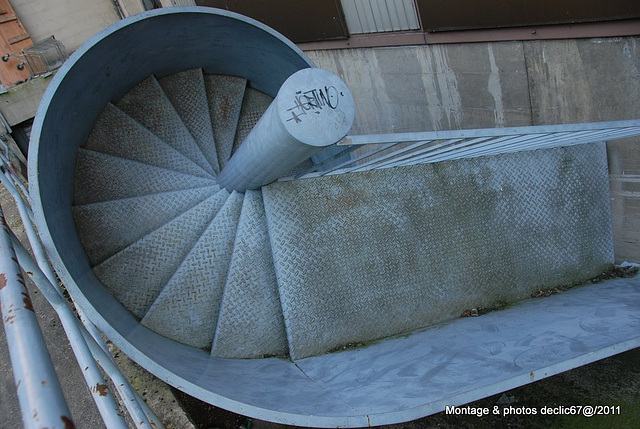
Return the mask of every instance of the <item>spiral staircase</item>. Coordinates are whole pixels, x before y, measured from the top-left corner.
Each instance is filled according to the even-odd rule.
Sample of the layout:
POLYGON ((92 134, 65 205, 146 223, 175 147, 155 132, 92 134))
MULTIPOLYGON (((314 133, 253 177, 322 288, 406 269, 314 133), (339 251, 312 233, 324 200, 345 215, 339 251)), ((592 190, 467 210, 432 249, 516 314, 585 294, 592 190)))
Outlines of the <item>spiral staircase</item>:
MULTIPOLYGON (((593 318, 604 317, 603 308, 632 313, 620 302, 607 302, 608 289, 578 291, 547 305, 531 303, 487 315, 478 324, 467 318, 442 326, 468 308, 520 300, 540 289, 596 276, 612 262, 606 155, 603 144, 517 153, 470 160, 280 182, 241 192, 218 185, 218 177, 245 141, 290 75, 314 65, 290 42, 264 25, 232 13, 198 7, 155 11, 120 22, 79 49, 55 77, 38 112, 30 146, 30 183, 35 219, 54 267, 78 304, 111 340, 149 371, 178 388, 215 405, 261 419, 306 426, 369 426, 408 420, 562 371, 561 363, 585 354, 548 326, 581 330, 585 321, 557 322, 568 306, 593 318)), ((598 333, 588 347, 606 347, 613 336, 632 338, 640 321, 632 315, 598 333)), ((618 287, 616 294, 634 301, 636 285, 618 287)))
POLYGON ((157 79, 151 77, 138 84, 115 104, 108 104, 96 122, 86 144, 79 150, 76 165, 73 213, 80 237, 97 278, 145 326, 166 337, 190 346, 210 350, 215 357, 250 358, 288 354, 285 329, 277 288, 261 191, 230 192, 217 186, 216 176, 270 104, 273 98, 247 86, 246 78, 203 74, 201 69, 192 69, 157 79))

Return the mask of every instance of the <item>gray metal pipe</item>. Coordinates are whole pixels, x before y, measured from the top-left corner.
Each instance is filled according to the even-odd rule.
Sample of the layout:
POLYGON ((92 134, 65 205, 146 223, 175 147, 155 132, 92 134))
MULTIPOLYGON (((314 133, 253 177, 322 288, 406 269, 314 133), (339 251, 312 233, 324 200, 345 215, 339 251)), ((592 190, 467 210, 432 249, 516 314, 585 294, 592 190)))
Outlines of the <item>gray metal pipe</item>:
POLYGON ((343 81, 331 72, 317 68, 308 68, 296 72, 285 81, 272 103, 224 168, 218 177, 218 184, 228 190, 242 192, 252 189, 257 189, 272 182, 288 173, 301 163, 323 148, 336 143, 346 136, 353 122, 355 115, 354 101, 351 93, 343 81))
POLYGON ((38 428, 43 427, 56 428, 73 427, 72 420, 47 350, 28 292, 9 237, 9 229, 0 208, 0 221, 2 225, 0 233, 0 305, 23 421, 24 428, 38 428))
POLYGON ((114 384, 123 399, 123 403, 133 418, 136 427, 149 427, 152 421, 156 429, 165 427, 131 387, 125 377, 121 374, 97 331, 91 322, 85 318, 80 308, 76 309, 82 321, 83 328, 78 322, 71 309, 67 304, 53 272, 48 264, 42 248, 27 214, 29 210, 5 173, 0 173, 0 180, 12 196, 19 211, 26 233, 37 263, 32 258, 13 234, 8 233, 19 263, 29 275, 57 313, 65 330, 78 363, 83 370, 83 375, 103 420, 108 428, 127 427, 112 394, 107 396, 108 391, 106 382, 93 358, 100 360, 100 364, 114 384), (84 327, 93 342, 84 343, 84 327), (100 359, 97 356, 96 348, 98 346, 100 359))
MULTIPOLYGON (((82 369, 83 375, 102 418, 108 428, 119 428, 126 429, 127 425, 119 410, 114 397, 104 378, 100 373, 93 355, 94 350, 84 341, 83 326, 78 320, 64 298, 60 295, 13 233, 6 232, 12 244, 16 260, 34 282, 40 291, 57 313, 77 360, 78 364, 82 369)), ((105 361, 104 353, 100 348, 100 357, 105 361)), ((114 381, 114 385, 118 388, 118 384, 114 381)))

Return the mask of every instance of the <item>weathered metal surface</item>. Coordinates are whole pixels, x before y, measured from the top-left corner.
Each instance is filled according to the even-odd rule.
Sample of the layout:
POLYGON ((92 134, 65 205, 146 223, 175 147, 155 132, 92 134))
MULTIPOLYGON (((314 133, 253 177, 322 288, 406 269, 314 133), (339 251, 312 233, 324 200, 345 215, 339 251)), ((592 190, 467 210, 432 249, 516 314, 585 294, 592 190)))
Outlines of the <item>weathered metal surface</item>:
POLYGON ((389 413, 373 413, 369 415, 371 425, 390 424, 401 418, 408 420, 443 411, 446 405, 460 405, 542 379, 579 366, 640 346, 640 275, 630 279, 616 279, 599 284, 581 287, 545 298, 528 300, 512 308, 474 318, 464 318, 410 336, 383 341, 365 348, 340 352, 337 356, 327 355, 301 360, 296 363, 312 380, 354 408, 368 411, 387 409, 396 411, 389 413))
POLYGON ((271 103, 274 98, 248 87, 245 92, 234 141, 232 153, 235 152, 245 139, 264 113, 271 103))
POLYGON ((84 148, 90 150, 125 158, 155 166, 197 176, 210 177, 208 173, 140 124, 128 115, 110 103, 105 108, 94 125, 84 148))
POLYGON ((49 427, 62 429, 67 421, 74 427, 44 341, 24 279, 9 237, 9 228, 0 209, 0 309, 14 375, 20 408, 25 428, 49 427))
POLYGON ((230 264, 212 349, 212 355, 227 358, 257 358, 276 355, 286 355, 288 349, 282 311, 278 291, 262 196, 260 191, 246 191, 239 221, 237 235, 230 264))
POLYGON ((190 209, 220 190, 217 186, 206 187, 159 193, 138 197, 126 198, 72 207, 73 215, 80 239, 92 265, 98 264, 154 230, 190 209))
POLYGON ((78 148, 86 141, 93 123, 109 101, 117 100, 136 84, 152 74, 163 76, 186 69, 201 67, 208 73, 242 76, 251 80, 253 88, 274 96, 283 81, 294 72, 312 64, 300 50, 276 32, 257 22, 229 12, 195 8, 169 8, 138 15, 121 21, 93 38, 75 52, 57 73, 44 96, 33 128, 30 149, 30 186, 36 221, 49 255, 68 288, 73 290, 90 317, 100 323, 102 329, 113 333, 112 322, 118 324, 117 305, 113 299, 85 299, 84 293, 93 296, 94 291, 101 295, 101 285, 92 279, 83 282, 81 289, 74 279, 91 275, 85 252, 76 236, 75 226, 69 209, 73 198, 74 165, 78 148))
POLYGON ((325 165, 317 164, 295 178, 306 178, 383 168, 429 163, 530 150, 577 145, 603 141, 610 141, 640 135, 640 120, 621 121, 541 126, 437 131, 424 132, 348 136, 337 145, 358 153, 342 161, 325 165))
POLYGON ((272 184, 263 189, 276 270, 292 356, 297 359, 346 345, 404 333, 455 317, 468 308, 491 305, 498 301, 512 302, 527 297, 538 287, 568 283, 595 275, 613 263, 613 254, 606 155, 604 143, 587 146, 527 152, 452 162, 382 170, 272 184))
POLYGON ((159 137, 179 151, 210 174, 215 176, 212 166, 207 161, 198 145, 155 78, 151 76, 141 82, 124 95, 115 105, 159 137))
POLYGON ((216 328, 221 301, 235 239, 238 219, 240 215, 243 199, 242 195, 234 192, 229 197, 199 238, 143 317, 141 323, 151 329, 175 341, 199 348, 210 348, 216 328))
POLYGON ((324 147, 336 143, 346 135, 354 121, 355 109, 353 98, 348 88, 337 76, 328 71, 316 68, 308 68, 294 73, 282 86, 273 102, 218 176, 218 182, 221 187, 242 192, 249 189, 256 189, 283 176, 324 147))
POLYGON ((242 102, 247 83, 246 79, 232 76, 214 75, 205 75, 204 77, 206 90, 213 129, 217 148, 217 152, 220 168, 222 169, 230 158, 233 150, 234 140, 242 107, 242 102))
POLYGON ((141 196, 155 193, 210 186, 215 186, 215 180, 186 174, 153 166, 124 158, 117 157, 80 148, 77 155, 77 162, 75 168, 75 187, 73 195, 75 205, 82 205, 105 201, 141 196))
POLYGON ((220 171, 215 145, 204 81, 201 69, 191 69, 164 77, 159 80, 160 85, 200 148, 204 157, 216 173, 220 171))
POLYGON ((141 319, 179 266, 211 220, 229 195, 224 189, 137 241, 94 268, 94 273, 111 293, 129 310, 141 319))
MULTIPOLYGON (((10 239, 15 251, 17 261, 23 269, 25 274, 33 280, 37 288, 46 298, 58 315, 83 376, 95 403, 105 424, 109 428, 125 429, 128 427, 109 387, 93 356, 92 352, 83 338, 83 328, 76 316, 69 306, 57 284, 51 282, 41 269, 14 234, 10 233, 10 239)), ((55 421, 53 425, 48 427, 58 427, 66 429, 73 426, 71 420, 62 419, 55 421)), ((39 404, 37 413, 34 417, 39 415, 40 409, 45 409, 53 404, 39 404)), ((118 382, 123 386, 128 383, 120 373, 118 382)), ((109 376, 114 377, 115 372, 120 372, 115 368, 109 368, 109 376)), ((63 398, 62 392, 58 392, 59 396, 56 401, 63 398)), ((45 396, 35 400, 48 400, 49 398, 45 396)), ((44 425, 41 421, 37 421, 38 428, 44 425)), ((126 396, 127 402, 131 402, 131 396, 126 396)), ((33 248, 39 244, 31 242, 33 248)), ((31 427, 28 423, 24 427, 31 427)), ((43 265, 48 270, 48 265, 43 265)), ((30 393, 35 395, 35 391, 30 393)))

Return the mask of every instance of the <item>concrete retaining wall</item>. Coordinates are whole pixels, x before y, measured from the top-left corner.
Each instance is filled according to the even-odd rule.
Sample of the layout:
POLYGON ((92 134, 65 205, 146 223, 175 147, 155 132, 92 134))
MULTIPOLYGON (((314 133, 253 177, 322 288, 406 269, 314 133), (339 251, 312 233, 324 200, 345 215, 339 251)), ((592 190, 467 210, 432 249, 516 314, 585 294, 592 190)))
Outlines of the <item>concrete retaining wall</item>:
MULTIPOLYGON (((343 78, 353 92, 357 111, 352 134, 383 133, 485 127, 519 126, 632 119, 640 119, 640 37, 482 43, 313 51, 306 52, 317 65, 333 71, 343 78)), ((608 148, 616 261, 640 259, 640 138, 609 143, 608 148)))

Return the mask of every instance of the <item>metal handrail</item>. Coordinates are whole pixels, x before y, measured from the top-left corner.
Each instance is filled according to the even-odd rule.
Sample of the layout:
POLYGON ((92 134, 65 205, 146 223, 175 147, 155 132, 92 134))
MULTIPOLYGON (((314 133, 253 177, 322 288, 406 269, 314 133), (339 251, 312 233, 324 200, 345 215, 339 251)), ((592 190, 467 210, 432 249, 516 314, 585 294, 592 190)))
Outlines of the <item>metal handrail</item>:
MULTIPOLYGON (((79 308, 75 308, 83 323, 80 323, 65 298, 32 224, 33 214, 24 199, 28 194, 25 187, 21 187, 24 197, 20 193, 15 185, 21 182, 12 169, 8 157, 0 153, 0 180, 15 201, 30 245, 34 253, 35 261, 11 231, 6 228, 19 264, 50 303, 58 315, 69 341, 103 421, 108 428, 128 428, 127 424, 100 370, 99 365, 112 381, 133 421, 137 428, 163 428, 162 423, 121 373, 96 328, 84 315, 79 308)), ((10 342, 7 334, 10 350, 17 348, 13 338, 10 342)), ((29 417, 23 413, 23 418, 28 428, 29 417)), ((47 354, 46 359, 38 356, 37 361, 50 359, 47 354)), ((40 403, 39 407, 46 406, 40 403)))
MULTIPOLYGON (((112 381, 119 393, 125 393, 127 398, 134 398, 135 396, 130 385, 111 360, 76 317, 64 297, 57 293, 56 289, 46 277, 16 237, 12 233, 11 238, 16 254, 17 259, 27 274, 36 284, 43 295, 56 311, 78 361, 79 365, 83 366, 83 372, 88 372, 99 369, 95 363, 99 364, 112 381)), ((107 428, 129 428, 122 417, 106 382, 102 376, 102 381, 92 385, 94 378, 86 378, 94 399, 107 428)), ((124 401, 136 427, 149 428, 153 426, 138 401, 124 401)))
POLYGON ((640 120, 623 120, 621 121, 611 121, 584 123, 565 124, 553 125, 541 125, 517 127, 493 128, 468 129, 402 133, 375 134, 367 135, 353 135, 345 137, 338 145, 344 145, 342 146, 403 142, 412 142, 432 140, 443 140, 459 138, 495 137, 506 136, 516 136, 526 134, 567 132, 588 131, 593 131, 611 129, 615 129, 640 126, 640 120))
POLYGON ((9 229, 3 213, 0 208, 0 305, 19 402, 25 428, 48 427, 61 428, 72 422, 70 414, 62 393, 60 385, 49 357, 48 351, 33 308, 9 235, 9 229))
POLYGON ((348 136, 331 148, 334 152, 336 147, 344 149, 328 157, 323 161, 293 176, 281 178, 281 181, 396 167, 515 152, 607 141, 640 135, 640 120, 616 121, 558 125, 453 130, 387 134, 355 135, 348 136))

